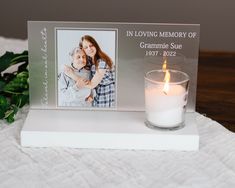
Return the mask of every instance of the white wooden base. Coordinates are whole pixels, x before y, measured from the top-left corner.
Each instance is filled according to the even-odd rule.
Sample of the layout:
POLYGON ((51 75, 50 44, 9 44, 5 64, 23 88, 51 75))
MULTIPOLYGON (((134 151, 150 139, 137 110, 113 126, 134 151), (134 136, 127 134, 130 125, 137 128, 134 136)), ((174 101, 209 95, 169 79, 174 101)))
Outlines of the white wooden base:
POLYGON ((30 109, 23 128, 21 132, 21 145, 27 147, 59 147, 88 148, 117 149, 155 150, 198 150, 199 146, 199 137, 195 117, 195 113, 186 113, 186 126, 180 130, 170 131, 153 130, 149 128, 144 124, 145 118, 145 112, 139 112, 93 111, 52 110, 38 110, 30 109))

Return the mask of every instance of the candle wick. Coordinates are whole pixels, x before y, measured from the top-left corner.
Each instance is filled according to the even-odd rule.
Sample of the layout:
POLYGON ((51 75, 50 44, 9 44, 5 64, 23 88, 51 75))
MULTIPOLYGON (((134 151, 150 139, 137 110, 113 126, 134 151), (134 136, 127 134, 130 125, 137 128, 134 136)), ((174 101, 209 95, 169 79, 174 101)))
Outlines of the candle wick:
POLYGON ((167 94, 167 92, 163 91, 166 96, 167 94))

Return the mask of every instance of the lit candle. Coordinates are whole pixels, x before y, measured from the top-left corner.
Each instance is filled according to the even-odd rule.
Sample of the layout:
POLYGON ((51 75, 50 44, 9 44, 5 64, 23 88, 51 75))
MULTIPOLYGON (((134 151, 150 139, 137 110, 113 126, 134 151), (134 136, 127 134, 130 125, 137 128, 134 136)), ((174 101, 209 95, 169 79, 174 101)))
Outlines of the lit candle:
POLYGON ((185 109, 187 103, 188 85, 189 80, 188 75, 182 72, 174 70, 155 70, 150 72, 146 74, 145 81, 145 104, 146 116, 147 124, 149 124, 153 127, 167 128, 171 129, 175 128, 182 127, 184 123, 185 109), (170 81, 170 77, 172 81, 170 81))

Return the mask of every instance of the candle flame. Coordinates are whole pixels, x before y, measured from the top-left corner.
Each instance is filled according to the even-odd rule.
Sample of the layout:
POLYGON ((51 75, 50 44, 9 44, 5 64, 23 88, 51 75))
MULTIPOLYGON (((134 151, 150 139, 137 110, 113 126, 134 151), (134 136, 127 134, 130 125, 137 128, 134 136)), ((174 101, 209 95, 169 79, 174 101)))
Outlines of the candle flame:
POLYGON ((165 59, 163 64, 162 67, 163 72, 165 72, 167 68, 167 60, 165 59))
POLYGON ((165 59, 162 67, 163 72, 165 72, 164 82, 166 83, 164 83, 163 92, 166 94, 166 96, 169 90, 170 75, 169 70, 167 70, 167 60, 168 59, 164 58, 165 59))
POLYGON ((170 75, 169 70, 168 69, 167 71, 166 69, 164 80, 165 83, 163 88, 163 92, 167 95, 167 94, 169 90, 170 75))

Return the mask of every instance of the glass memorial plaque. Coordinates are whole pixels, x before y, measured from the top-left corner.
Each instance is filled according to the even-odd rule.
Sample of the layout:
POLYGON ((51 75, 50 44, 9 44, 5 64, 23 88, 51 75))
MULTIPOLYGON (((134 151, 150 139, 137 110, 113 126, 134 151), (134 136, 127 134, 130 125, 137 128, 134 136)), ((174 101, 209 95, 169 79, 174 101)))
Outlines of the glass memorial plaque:
POLYGON ((198 55, 199 43, 199 32, 200 26, 196 24, 162 24, 130 23, 100 23, 66 22, 28 21, 28 25, 30 80, 30 105, 32 109, 63 109, 96 110, 131 111, 145 111, 145 77, 146 73, 152 70, 161 69, 164 60, 166 59, 168 68, 184 72, 190 77, 190 86, 188 92, 188 100, 186 112, 195 111, 198 55))

